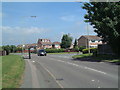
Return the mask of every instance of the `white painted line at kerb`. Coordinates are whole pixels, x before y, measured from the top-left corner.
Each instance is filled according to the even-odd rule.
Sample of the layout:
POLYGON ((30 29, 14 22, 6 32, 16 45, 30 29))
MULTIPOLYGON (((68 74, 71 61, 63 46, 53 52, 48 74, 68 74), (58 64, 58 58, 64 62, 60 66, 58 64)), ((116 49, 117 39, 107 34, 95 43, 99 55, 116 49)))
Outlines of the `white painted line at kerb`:
POLYGON ((50 74, 53 78, 60 87, 60 88, 64 88, 63 87, 58 81, 56 81, 56 77, 46 68, 40 63, 38 62, 46 71, 50 74))
POLYGON ((67 63, 67 64, 75 66, 81 68, 89 70, 100 73, 105 74, 107 74, 105 72, 91 68, 84 66, 73 63, 61 60, 57 60, 53 58, 50 58, 50 60, 52 60, 62 62, 67 63))
POLYGON ((58 85, 62 88, 64 87, 57 81, 56 80, 55 76, 46 68, 44 66, 44 68, 55 80, 58 85))

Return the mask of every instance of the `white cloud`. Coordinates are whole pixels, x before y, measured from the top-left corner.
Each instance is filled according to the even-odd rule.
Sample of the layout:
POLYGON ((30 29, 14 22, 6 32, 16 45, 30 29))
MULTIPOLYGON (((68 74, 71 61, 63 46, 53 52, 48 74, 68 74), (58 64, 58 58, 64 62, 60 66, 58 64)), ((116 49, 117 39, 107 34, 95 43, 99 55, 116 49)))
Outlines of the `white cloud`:
POLYGON ((28 34, 26 35, 31 34, 36 33, 34 34, 39 33, 37 34, 41 33, 39 34, 49 31, 49 29, 36 27, 23 28, 21 27, 15 27, 3 26, 4 27, 0 27, 0 30, 1 28, 3 33, 14 34, 12 33, 16 32, 16 34, 28 34))

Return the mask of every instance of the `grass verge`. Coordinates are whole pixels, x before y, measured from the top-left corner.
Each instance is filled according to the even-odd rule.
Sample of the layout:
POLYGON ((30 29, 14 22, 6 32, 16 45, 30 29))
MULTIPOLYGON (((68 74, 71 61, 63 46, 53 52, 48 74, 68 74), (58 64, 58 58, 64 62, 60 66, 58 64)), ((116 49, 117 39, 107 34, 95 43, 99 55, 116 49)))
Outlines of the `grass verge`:
POLYGON ((79 59, 80 58, 84 58, 92 56, 92 53, 88 54, 86 54, 76 55, 72 56, 72 58, 79 59))
POLYGON ((2 88, 19 88, 21 80, 24 70, 25 66, 25 61, 20 57, 22 56, 16 55, 8 55, 6 56, 2 56, 2 88))
POLYGON ((77 59, 84 59, 85 60, 87 58, 89 58, 89 60, 87 59, 87 61, 103 61, 107 62, 116 63, 120 63, 120 58, 116 57, 117 56, 107 55, 100 55, 94 56, 91 52, 90 54, 86 54, 78 55, 73 56, 72 58, 77 59))
POLYGON ((0 90, 2 89, 2 56, 0 56, 0 90))

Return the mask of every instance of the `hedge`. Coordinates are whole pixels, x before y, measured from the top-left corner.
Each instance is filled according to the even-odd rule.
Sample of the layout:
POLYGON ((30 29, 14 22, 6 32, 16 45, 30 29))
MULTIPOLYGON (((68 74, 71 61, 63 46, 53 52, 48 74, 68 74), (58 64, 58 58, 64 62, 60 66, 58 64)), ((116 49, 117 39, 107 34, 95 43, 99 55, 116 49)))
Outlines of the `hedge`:
POLYGON ((66 50, 62 49, 46 49, 44 50, 48 53, 55 53, 64 52, 66 50))
MULTIPOLYGON (((94 53, 97 52, 97 48, 90 48, 90 53, 94 53)), ((83 54, 88 53, 89 52, 89 48, 85 49, 82 50, 83 54)))

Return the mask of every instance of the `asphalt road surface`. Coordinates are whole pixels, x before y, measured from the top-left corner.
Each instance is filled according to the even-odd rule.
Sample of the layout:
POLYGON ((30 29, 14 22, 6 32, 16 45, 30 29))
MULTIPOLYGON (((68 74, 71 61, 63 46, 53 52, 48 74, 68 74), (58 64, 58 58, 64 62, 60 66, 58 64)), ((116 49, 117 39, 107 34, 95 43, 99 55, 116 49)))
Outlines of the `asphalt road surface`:
POLYGON ((53 54, 45 56, 38 56, 34 54, 32 55, 32 59, 25 59, 26 63, 26 65, 24 77, 23 82, 20 88, 118 88, 118 66, 107 63, 101 62, 94 62, 82 61, 74 60, 70 57, 75 54, 53 54))

